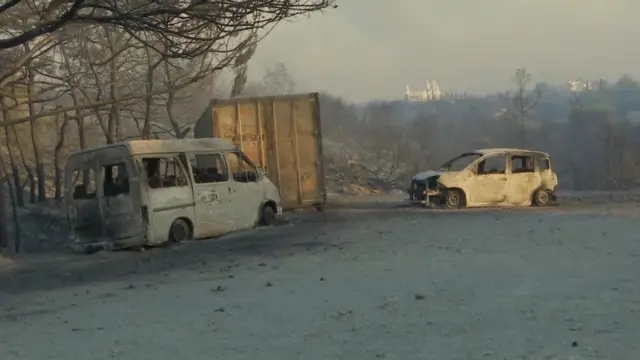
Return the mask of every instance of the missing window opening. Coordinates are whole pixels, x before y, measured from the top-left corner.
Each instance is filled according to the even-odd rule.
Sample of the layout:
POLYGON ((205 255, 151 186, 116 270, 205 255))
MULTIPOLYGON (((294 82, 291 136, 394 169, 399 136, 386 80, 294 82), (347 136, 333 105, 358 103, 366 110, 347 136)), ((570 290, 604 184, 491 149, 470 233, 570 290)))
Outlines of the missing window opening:
POLYGON ((177 157, 168 157, 166 158, 143 158, 142 162, 144 166, 149 186, 153 189, 164 188, 188 186, 187 178, 179 160, 177 157))

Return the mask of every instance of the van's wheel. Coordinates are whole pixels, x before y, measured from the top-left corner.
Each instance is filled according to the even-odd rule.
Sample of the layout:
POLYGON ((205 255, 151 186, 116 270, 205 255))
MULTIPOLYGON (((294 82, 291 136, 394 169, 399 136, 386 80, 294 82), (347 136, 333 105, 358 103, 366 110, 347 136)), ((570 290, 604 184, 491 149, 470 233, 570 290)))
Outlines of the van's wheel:
POLYGON ((537 189, 533 196, 533 205, 538 206, 545 206, 550 204, 551 198, 549 192, 544 189, 537 189))
POLYGON ((173 243, 183 243, 190 239, 191 235, 191 230, 189 224, 183 219, 175 219, 171 225, 170 229, 169 240, 173 243))
POLYGON ((270 226, 275 224, 276 222, 276 214, 273 208, 269 205, 265 205, 264 207, 263 205, 260 221, 260 225, 265 226, 270 226))
POLYGON ((463 193, 459 190, 453 189, 449 189, 451 190, 447 190, 444 199, 444 207, 448 209, 461 209, 464 205, 464 197, 463 193))

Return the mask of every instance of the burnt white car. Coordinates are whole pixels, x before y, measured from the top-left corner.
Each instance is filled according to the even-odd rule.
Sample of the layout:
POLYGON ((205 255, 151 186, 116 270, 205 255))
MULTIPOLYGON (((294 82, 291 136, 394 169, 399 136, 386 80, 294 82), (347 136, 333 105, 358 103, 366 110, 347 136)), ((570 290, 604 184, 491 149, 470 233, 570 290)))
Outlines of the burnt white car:
POLYGON ((500 206, 546 206, 556 200, 555 192, 558 184, 558 177, 552 169, 549 154, 537 151, 518 149, 497 148, 495 149, 484 149, 463 153, 434 170, 422 172, 414 176, 408 190, 409 202, 426 206, 440 206, 449 208, 500 206))

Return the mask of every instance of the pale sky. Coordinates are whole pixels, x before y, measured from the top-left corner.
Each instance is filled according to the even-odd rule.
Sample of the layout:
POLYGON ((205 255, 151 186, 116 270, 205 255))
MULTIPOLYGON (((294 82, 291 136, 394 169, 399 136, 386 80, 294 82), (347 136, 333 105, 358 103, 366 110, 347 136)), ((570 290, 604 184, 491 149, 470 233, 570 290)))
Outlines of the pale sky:
POLYGON ((338 0, 338 8, 279 25, 259 46, 250 68, 250 77, 260 77, 267 66, 275 62, 284 62, 302 91, 327 91, 354 101, 401 98, 408 84, 414 90, 423 90, 425 79, 436 80, 443 91, 451 90, 484 93, 512 87, 511 79, 516 68, 525 66, 532 75, 533 82, 544 81, 559 84, 576 77, 615 79, 625 72, 640 78, 640 0, 338 0))

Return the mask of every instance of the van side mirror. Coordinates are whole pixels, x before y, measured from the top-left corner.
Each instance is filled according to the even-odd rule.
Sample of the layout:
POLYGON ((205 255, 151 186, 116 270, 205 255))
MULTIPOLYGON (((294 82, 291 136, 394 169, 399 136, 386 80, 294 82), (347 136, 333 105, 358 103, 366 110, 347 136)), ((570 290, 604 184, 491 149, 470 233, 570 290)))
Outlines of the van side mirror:
POLYGON ((258 180, 259 180, 263 179, 266 175, 266 172, 264 168, 257 166, 256 168, 257 176, 258 180))

